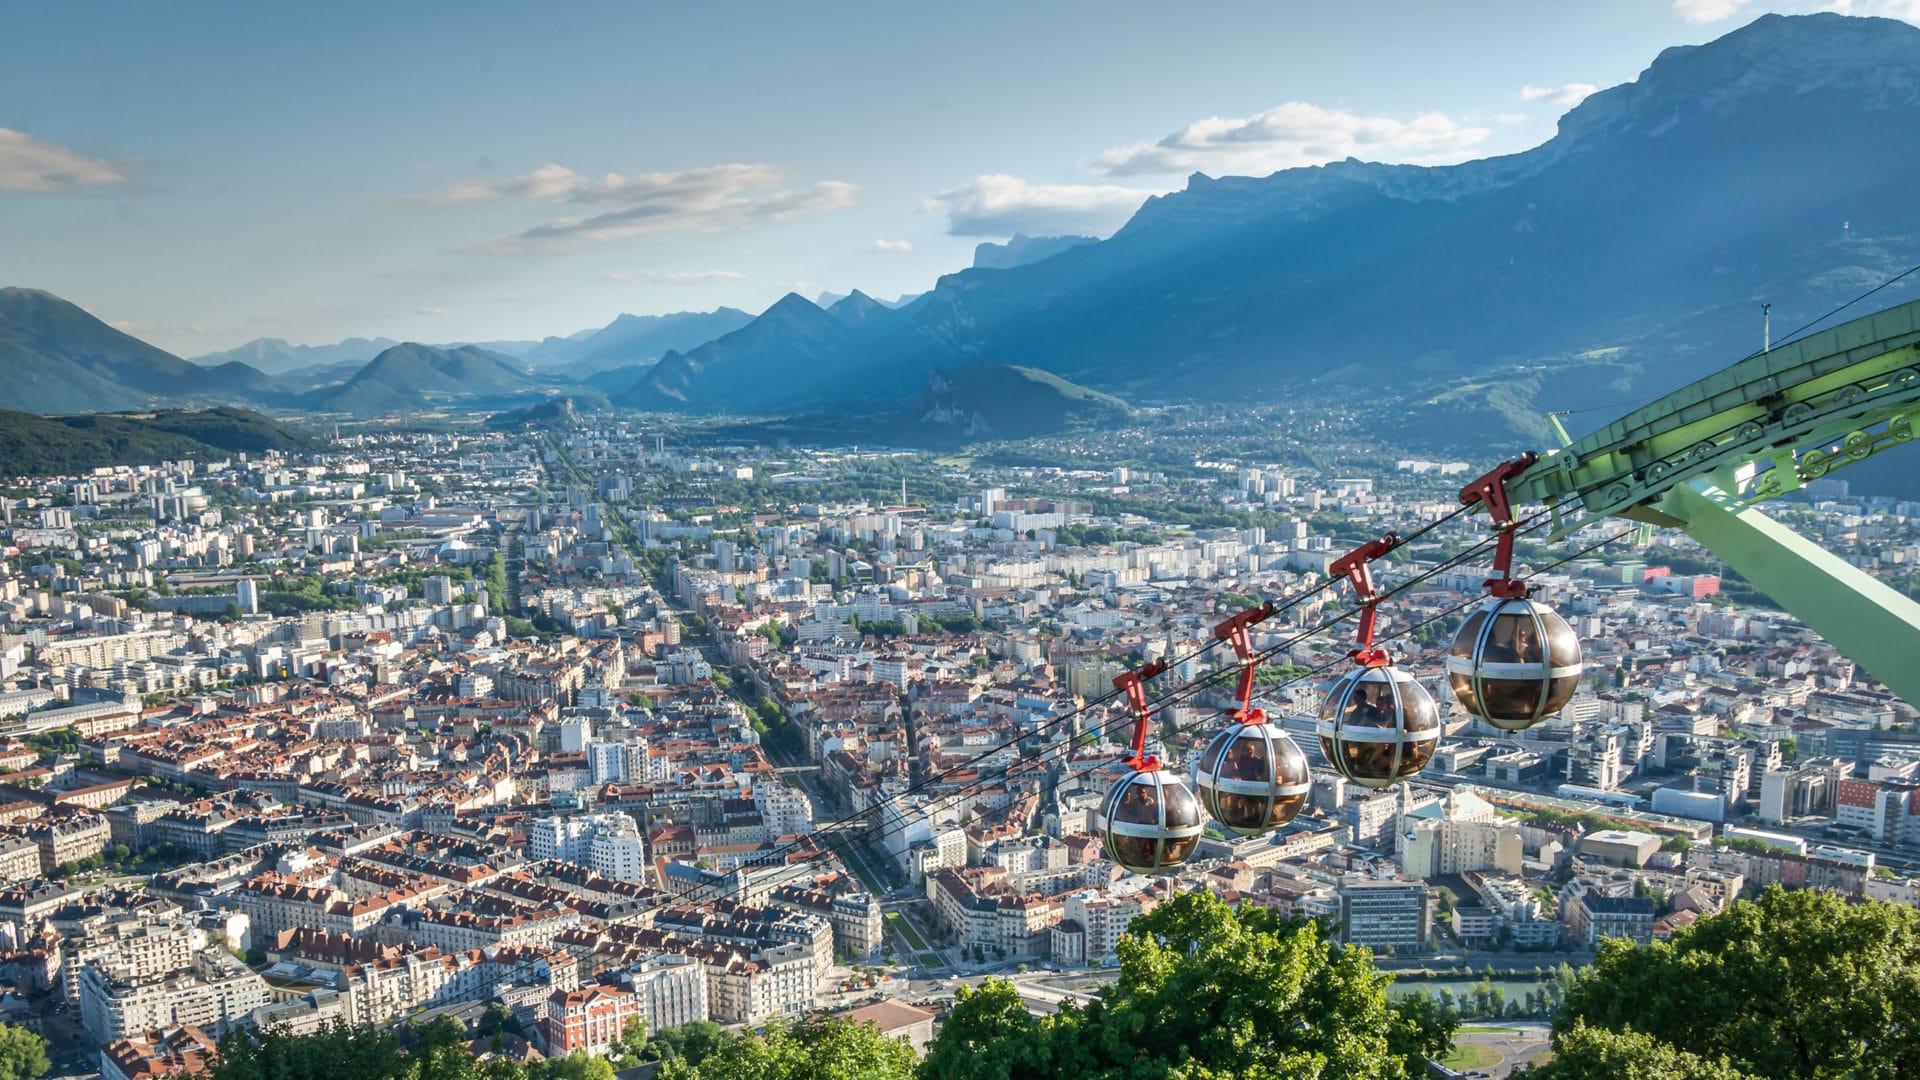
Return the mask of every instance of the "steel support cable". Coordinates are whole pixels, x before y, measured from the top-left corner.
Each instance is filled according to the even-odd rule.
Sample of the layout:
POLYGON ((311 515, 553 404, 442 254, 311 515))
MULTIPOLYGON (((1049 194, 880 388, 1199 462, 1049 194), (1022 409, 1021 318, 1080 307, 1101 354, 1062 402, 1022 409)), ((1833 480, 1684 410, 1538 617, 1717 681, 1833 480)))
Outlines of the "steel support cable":
MULTIPOLYGON (((857 813, 824 826, 813 834, 839 835, 853 821, 932 784, 956 774, 1031 737, 1044 732, 1118 697, 1117 690, 1085 705, 1025 735, 974 756, 932 778, 857 813)), ((1454 557, 1380 594, 1381 601, 1416 586, 1476 556, 1498 540, 1491 536, 1469 547, 1454 557)), ((1196 678, 1153 701, 1149 708, 1157 712, 1199 693, 1236 672, 1231 668, 1223 668, 1196 678)), ((1312 637, 1358 614, 1358 606, 1323 621, 1255 654, 1253 663, 1260 663, 1299 642, 1312 637)), ((1475 595, 1438 614, 1385 636, 1382 642, 1391 642, 1447 618, 1484 599, 1475 595)), ((1540 568, 1549 571, 1581 557, 1632 533, 1633 529, 1624 529, 1540 568)), ((1268 694, 1312 678, 1344 662, 1345 657, 1338 657, 1268 689, 1268 694)), ((1542 519, 1550 516, 1548 511, 1541 511, 1517 522, 1514 528, 1518 533, 1532 532, 1542 519)), ((882 822, 849 837, 848 844, 858 843, 889 830, 882 822)), ((700 886, 674 900, 677 905, 702 902, 697 894, 708 888, 719 888, 718 882, 700 886)), ((1103 737, 1111 729, 1134 719, 1123 715, 1108 721, 1095 730, 1103 737)), ((1330 581, 1291 601, 1289 608, 1329 588, 1335 581, 1330 581)), ((1056 749, 1050 746, 1025 762, 1041 762, 1056 749)), ((781 846, 776 852, 800 850, 802 841, 781 846)), ((1472 507, 1464 507, 1427 526, 1432 527, 1472 507)), ((972 788, 1004 779, 1004 773, 998 778, 977 781, 972 788)), ((1205 653, 1212 643, 1188 654, 1193 657, 1205 653)), ((1002 813, 1014 805, 1010 799, 1005 807, 987 813, 1002 813)), ((1062 747, 1062 754, 1071 749, 1071 741, 1062 747)))
MULTIPOLYGON (((1027 740, 1046 733, 1121 696, 1116 689, 1022 735, 977 754, 863 810, 816 829, 807 835, 843 837, 847 843, 860 843, 876 835, 884 836, 892 828, 880 822, 854 832, 856 821, 896 801, 940 783, 1027 740)), ((1496 536, 1485 538, 1452 557, 1381 594, 1379 601, 1414 587, 1485 552, 1497 543, 1496 536)), ((1359 605, 1325 620, 1256 655, 1257 662, 1359 614, 1365 605, 1359 605)), ((1154 711, 1185 690, 1194 692, 1235 669, 1223 668, 1178 687, 1149 704, 1154 711)), ((1291 608, 1339 583, 1340 579, 1330 579, 1325 583, 1275 611, 1291 608)), ((1541 511, 1515 524, 1515 529, 1528 530, 1549 516, 1549 511, 1541 511)), ((1416 536, 1473 508, 1468 504, 1408 536, 1416 536)), ((975 781, 952 794, 960 794, 1004 779, 1005 769, 1000 775, 975 781)), ((1218 638, 1168 665, 1180 664, 1203 654, 1218 643, 1218 638)), ((809 846, 811 840, 789 843, 768 854, 775 855, 809 846)), ((697 887, 681 899, 689 903, 701 889, 720 887, 717 882, 697 887)), ((1040 760, 1048 751, 1044 750, 1023 762, 1040 760)), ((1409 541, 1402 539, 1395 549, 1409 541)))
MULTIPOLYGON (((1750 352, 1732 363, 1742 363, 1797 341, 1808 330, 1915 273, 1920 271, 1919 262, 1892 276, 1875 286, 1844 302, 1786 334, 1778 343, 1770 343, 1761 349, 1750 352)), ((1547 414, 1553 416, 1569 416, 1604 410, 1616 409, 1624 405, 1633 408, 1638 408, 1658 400, 1662 395, 1657 395, 1635 402, 1617 402, 1566 410, 1555 410, 1547 414)))
MULTIPOLYGON (((1153 703, 1157 710, 1169 707, 1208 688, 1208 684, 1232 674, 1232 669, 1222 669, 1186 684, 1153 703)), ((1381 639, 1383 643, 1411 635, 1428 626, 1450 618, 1463 610, 1483 601, 1485 597, 1471 596, 1465 600, 1424 620, 1392 633, 1381 639)), ((1268 688, 1270 694, 1313 678, 1346 662, 1348 657, 1340 656, 1312 668, 1306 672, 1268 688)), ((1570 555, 1544 566, 1541 570, 1550 570, 1591 553, 1597 549, 1631 534, 1635 530, 1628 528, 1603 538, 1570 555)), ((1292 645, 1292 640, 1256 654, 1257 663, 1292 645)), ((1131 721, 1131 717, 1119 717, 1100 728, 1101 735, 1123 723, 1131 721)), ((1044 750, 1034 761, 1046 755, 1044 750)), ((1322 628, 1309 632, 1308 636, 1322 628)))

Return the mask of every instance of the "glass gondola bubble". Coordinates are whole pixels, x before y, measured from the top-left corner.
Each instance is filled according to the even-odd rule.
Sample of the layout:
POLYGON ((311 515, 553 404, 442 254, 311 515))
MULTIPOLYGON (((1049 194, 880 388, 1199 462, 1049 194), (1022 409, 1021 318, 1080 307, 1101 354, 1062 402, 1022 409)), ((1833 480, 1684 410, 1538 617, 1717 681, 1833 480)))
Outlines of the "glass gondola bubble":
POLYGON ((1460 627, 1447 653, 1446 668, 1454 695, 1469 714, 1508 732, 1522 730, 1561 710, 1578 687, 1583 664, 1581 645, 1571 628, 1552 608, 1524 597, 1493 597, 1476 608, 1460 627))
POLYGON ((1096 811, 1096 823, 1107 857, 1127 871, 1142 874, 1169 872, 1188 860, 1197 848, 1202 831, 1200 807, 1193 793, 1177 775, 1155 767, 1131 770, 1114 783, 1096 811))
POLYGON ((1250 723, 1237 720, 1215 736, 1198 760, 1195 778, 1200 800, 1210 815, 1225 829, 1242 836, 1256 836, 1291 822, 1305 804, 1312 788, 1305 754, 1285 731, 1261 718, 1250 723))
POLYGON ((1371 788, 1382 788, 1417 774, 1434 753, 1441 731, 1438 709, 1432 697, 1410 674, 1389 665, 1357 667, 1336 678, 1329 686, 1321 706, 1317 731, 1322 750, 1333 767, 1350 781, 1371 788))

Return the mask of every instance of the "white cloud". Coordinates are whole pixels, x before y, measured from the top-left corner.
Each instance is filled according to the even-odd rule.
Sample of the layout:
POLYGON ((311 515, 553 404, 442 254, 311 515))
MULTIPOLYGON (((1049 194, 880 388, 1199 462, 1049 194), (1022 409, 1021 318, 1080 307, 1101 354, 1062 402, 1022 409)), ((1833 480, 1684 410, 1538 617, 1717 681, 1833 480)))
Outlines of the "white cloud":
POLYGON ((1733 17, 1745 4, 1747 0, 1673 0, 1671 10, 1674 17, 1691 24, 1703 24, 1721 21, 1733 17))
POLYGON ((0 191, 48 193, 71 191, 78 188, 127 185, 131 180, 120 167, 10 129, 0 128, 0 191))
POLYGON ((669 272, 641 270, 637 271, 611 271, 602 275, 605 279, 618 282, 642 282, 677 285, 721 281, 731 281, 744 279, 746 275, 741 272, 726 270, 673 271, 669 272))
POLYGON ((1435 111, 1404 120, 1359 114, 1293 101, 1254 116, 1239 118, 1212 117, 1194 122, 1156 142, 1134 144, 1105 151, 1093 163, 1094 172, 1115 176, 1203 172, 1215 175, 1261 175, 1292 167, 1321 164, 1350 157, 1400 163, 1434 164, 1461 161, 1491 133, 1487 128, 1463 124, 1435 111))
POLYGON ((1125 222, 1147 197, 1159 192, 1113 185, 1059 185, 1033 184, 1022 178, 1004 174, 979 175, 967 186, 940 193, 922 204, 929 211, 944 211, 948 217, 948 234, 958 236, 1001 237, 1021 233, 1039 236, 1069 234, 1106 236, 1125 222))
POLYGON ((1495 116, 1495 121, 1503 125, 1515 125, 1523 123, 1528 119, 1527 114, 1523 113, 1500 113, 1495 116))
POLYGON ((1784 14, 1800 14, 1829 11, 1853 16, 1878 16, 1920 24, 1920 0, 1798 0, 1783 3, 1755 2, 1751 0, 1673 0, 1671 11, 1673 16, 1687 23, 1700 25, 1719 22, 1738 16, 1768 12, 1784 14))
POLYGON ((1877 16, 1901 20, 1911 23, 1920 24, 1920 0, 1833 0, 1819 6, 1819 10, 1827 10, 1858 16, 1877 16))
POLYGON ((900 240, 876 239, 871 250, 877 253, 909 253, 914 249, 909 241, 900 240))
POLYGON ((485 254, 543 254, 569 251, 609 241, 670 232, 709 232, 735 229, 853 205, 858 185, 841 181, 822 181, 807 187, 783 187, 784 173, 774 165, 737 163, 683 171, 607 175, 598 181, 575 183, 564 194, 565 203, 611 207, 597 214, 557 219, 471 248, 469 252, 485 254))
POLYGON ((436 307, 423 307, 417 309, 416 313, 420 315, 429 316, 443 316, 447 314, 447 309, 436 307))
POLYGON ((494 180, 463 180, 435 192, 409 197, 406 201, 435 205, 452 205, 491 201, 508 198, 555 198, 568 195, 588 184, 587 179, 564 166, 549 162, 527 174, 494 180))
POLYGON ((1525 101, 1543 101, 1554 106, 1572 107, 1597 91, 1598 87, 1592 84, 1575 82, 1553 87, 1524 86, 1519 94, 1525 101))

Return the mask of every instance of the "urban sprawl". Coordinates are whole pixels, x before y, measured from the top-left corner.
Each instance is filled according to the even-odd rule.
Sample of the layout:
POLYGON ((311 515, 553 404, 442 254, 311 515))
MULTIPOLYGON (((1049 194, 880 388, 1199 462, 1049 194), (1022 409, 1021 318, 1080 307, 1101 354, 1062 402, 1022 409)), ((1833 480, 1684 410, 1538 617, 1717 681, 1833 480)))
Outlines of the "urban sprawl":
MULTIPOLYGON (((1483 591, 1484 557, 1423 575, 1486 539, 1485 516, 1449 518, 1378 563, 1381 643, 1440 701, 1447 735, 1417 778, 1374 792, 1329 770, 1314 731, 1320 691, 1353 642, 1349 593, 1326 587, 1329 563, 1369 537, 1416 530, 1457 510, 1467 463, 1383 460, 1352 474, 1238 459, 1119 470, 844 449, 688 447, 650 430, 612 425, 561 433, 349 433, 324 454, 175 463, 6 482, 0 623, 0 1014, 43 1031, 64 1067, 129 1080, 199 1070, 228 1029, 515 1015, 520 1033, 487 1048, 521 1056, 606 1052, 637 1017, 653 1032, 702 1020, 740 1026, 843 1010, 924 1047, 958 979, 1001 973, 1040 1011, 1097 991, 1131 919, 1188 889, 1313 917, 1384 964, 1463 971, 1583 962, 1601 937, 1660 938, 1769 883, 1920 905, 1920 734, 1913 711, 1681 536, 1593 520, 1552 546, 1522 539, 1536 597, 1563 613, 1586 647, 1582 687, 1559 715, 1516 735, 1470 721, 1446 688, 1442 660, 1458 617, 1428 621, 1483 591), (1194 859, 1163 877, 1126 874, 1106 859, 1090 818, 1125 762, 1132 721, 1114 677, 1161 659, 1168 689, 1222 673, 1159 714, 1148 749, 1183 770, 1232 710, 1234 655, 1212 633, 1232 613, 1269 601, 1257 698, 1305 750, 1315 775, 1307 809, 1280 831, 1246 840, 1209 827, 1194 859)), ((1920 504, 1857 497, 1829 478, 1780 513, 1870 572, 1910 589, 1920 560, 1920 504)), ((1065 441, 1060 461, 1085 461, 1102 448, 1065 441)))

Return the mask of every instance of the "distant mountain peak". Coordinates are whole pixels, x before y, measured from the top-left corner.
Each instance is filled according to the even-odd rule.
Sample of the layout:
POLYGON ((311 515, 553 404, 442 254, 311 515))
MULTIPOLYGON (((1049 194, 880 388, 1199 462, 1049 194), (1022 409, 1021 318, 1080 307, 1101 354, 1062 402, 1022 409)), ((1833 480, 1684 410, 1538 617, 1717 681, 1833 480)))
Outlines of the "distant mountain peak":
POLYGON ((889 309, 860 290, 856 289, 827 309, 830 314, 850 324, 861 324, 878 314, 888 311, 889 309))
POLYGON ((1768 96, 1802 97, 1821 91, 1842 91, 1864 108, 1920 103, 1920 28, 1898 20, 1823 12, 1803 15, 1767 14, 1706 44, 1668 47, 1634 80, 1592 94, 1561 118, 1556 148, 1564 152, 1611 133, 1670 125, 1681 112, 1712 113, 1768 96))
POLYGON ((243 362, 270 375, 283 375, 307 369, 349 364, 363 364, 385 349, 399 343, 391 339, 350 337, 331 345, 295 345, 280 337, 256 338, 232 349, 191 358, 191 362, 209 368, 232 362, 243 362))
POLYGON ((976 246, 972 266, 977 269, 1006 269, 1040 261, 1075 247, 1098 242, 1094 237, 1068 235, 1058 236, 1032 237, 1025 234, 1016 234, 1005 243, 984 242, 976 246))
POLYGON ((809 312, 824 310, 812 301, 796 292, 789 292, 782 297, 762 313, 762 317, 777 311, 782 312, 804 311, 809 312))

